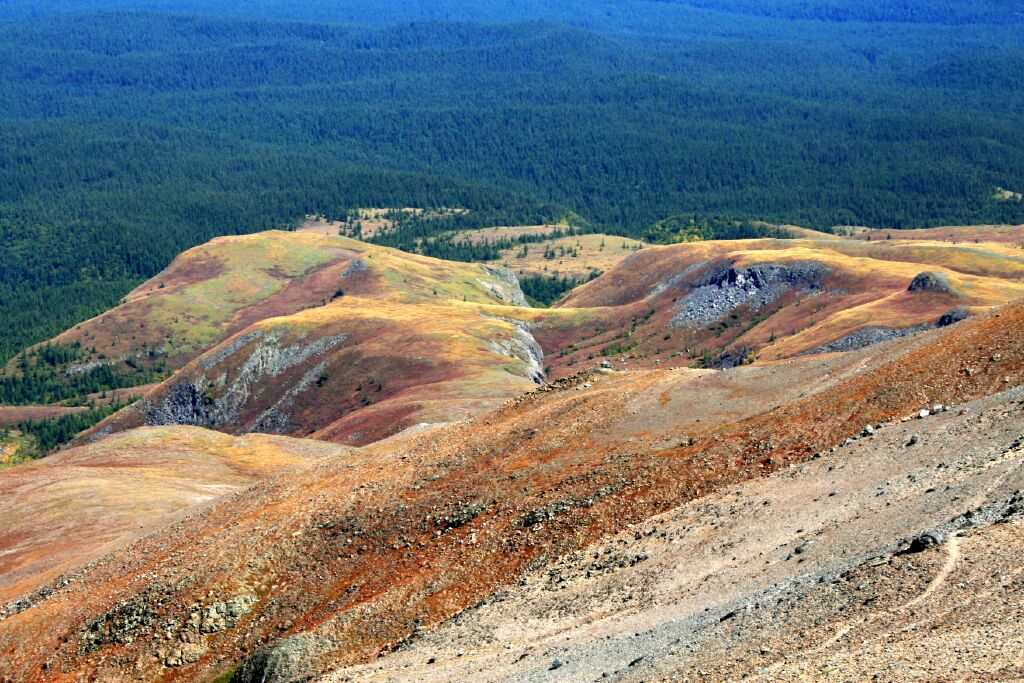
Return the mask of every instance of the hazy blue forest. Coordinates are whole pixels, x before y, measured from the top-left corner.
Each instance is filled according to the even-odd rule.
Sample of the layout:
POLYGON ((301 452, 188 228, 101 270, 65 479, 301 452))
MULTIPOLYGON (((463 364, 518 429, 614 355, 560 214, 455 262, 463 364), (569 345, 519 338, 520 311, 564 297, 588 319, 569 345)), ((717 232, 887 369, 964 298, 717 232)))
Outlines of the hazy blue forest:
POLYGON ((902 2, 836 0, 488 1, 356 2, 69 0, 0 0, 0 360, 108 306, 183 250, 212 236, 289 226, 311 211, 339 216, 355 206, 463 206, 474 211, 457 225, 412 225, 391 241, 408 249, 419 235, 474 224, 555 220, 571 214, 581 226, 658 239, 658 222, 677 214, 793 222, 822 227, 845 224, 901 227, 957 223, 1024 222, 1024 204, 993 199, 996 186, 1024 191, 1024 10, 1013 0, 902 2))

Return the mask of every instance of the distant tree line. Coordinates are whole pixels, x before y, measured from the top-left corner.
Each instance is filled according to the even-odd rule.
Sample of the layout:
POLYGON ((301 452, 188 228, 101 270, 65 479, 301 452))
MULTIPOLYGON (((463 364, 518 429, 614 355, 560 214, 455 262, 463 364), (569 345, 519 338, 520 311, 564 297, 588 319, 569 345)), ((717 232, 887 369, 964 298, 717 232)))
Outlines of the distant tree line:
POLYGON ((70 345, 47 344, 17 355, 12 368, 0 372, 0 404, 23 405, 56 403, 68 401, 84 403, 89 395, 144 384, 162 379, 165 373, 165 366, 159 361, 151 369, 129 362, 125 367, 102 359, 76 365, 76 361, 84 361, 88 358, 96 358, 95 349, 90 353, 79 344, 70 345))
POLYGON ((600 271, 594 270, 587 277, 582 279, 563 275, 524 275, 519 277, 520 286, 529 302, 536 306, 546 307, 554 303, 565 294, 581 284, 591 280, 600 275, 600 271))
MULTIPOLYGON (((443 22, 374 27, 135 14, 88 13, 0 23, 0 321, 0 364, 22 349, 112 305, 136 284, 160 271, 182 250, 217 236, 294 226, 307 214, 343 217, 354 207, 468 208, 441 221, 407 222, 379 243, 460 260, 492 260, 499 248, 440 237, 444 232, 480 226, 551 223, 571 214, 584 217, 580 227, 661 241, 677 236, 656 226, 669 215, 726 216, 812 226, 861 225, 898 228, 934 224, 1024 223, 1024 203, 994 201, 993 188, 1024 189, 1024 90, 1013 85, 1024 51, 1009 23, 919 27, 894 14, 870 15, 886 4, 842 2, 708 0, 697 24, 689 12, 673 13, 673 31, 659 41, 544 22, 499 25, 443 22), (840 20, 818 22, 813 31, 786 18, 803 16, 818 4, 867 22, 849 30, 840 20)), ((897 4, 930 21, 975 21, 953 2, 897 4)), ((56 385, 39 376, 32 391, 0 386, 8 397, 62 395, 56 385)), ((647 2, 635 21, 650 28, 665 14, 647 2)), ((579 2, 552 5, 555 17, 570 20, 579 2)), ((508 15, 491 0, 481 8, 497 20, 508 15)), ((989 0, 970 12, 996 12, 1000 4, 989 0)), ((117 384, 117 378, 95 376, 89 386, 117 384)), ((605 20, 588 10, 583 25, 605 20)))
POLYGON ((23 434, 31 438, 35 448, 28 454, 33 457, 43 457, 71 440, 81 432, 91 427, 123 407, 123 404, 115 403, 106 406, 90 408, 84 411, 46 420, 28 421, 17 424, 15 428, 23 434))

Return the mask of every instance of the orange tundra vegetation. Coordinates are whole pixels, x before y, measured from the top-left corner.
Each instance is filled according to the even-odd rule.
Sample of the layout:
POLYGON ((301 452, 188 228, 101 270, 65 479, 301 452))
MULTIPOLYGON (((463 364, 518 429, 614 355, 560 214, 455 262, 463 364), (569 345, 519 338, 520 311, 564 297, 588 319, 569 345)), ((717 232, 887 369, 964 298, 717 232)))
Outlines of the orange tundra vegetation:
MULTIPOLYGON (((997 391, 1024 372, 1024 307, 1012 306, 973 321, 889 346, 885 359, 864 352, 798 360, 724 373, 678 370, 583 374, 455 426, 372 446, 264 479, 243 494, 231 495, 76 572, 51 593, 38 593, 32 608, 7 616, 0 631, 4 674, 19 680, 70 680, 82 672, 109 681, 127 671, 168 680, 190 680, 215 675, 267 641, 304 633, 318 642, 314 659, 319 670, 359 661, 396 646, 415 631, 448 618, 511 581, 533 563, 580 547, 610 532, 732 483, 799 461, 857 431, 862 424, 908 414, 927 400, 960 401, 997 391), (199 635, 196 660, 168 668, 160 658, 169 646, 153 635, 166 627, 179 639, 192 607, 241 597, 253 602, 232 627, 199 635), (126 623, 126 604, 143 616, 126 623)), ((64 455, 72 460, 102 446, 102 442, 64 455)))

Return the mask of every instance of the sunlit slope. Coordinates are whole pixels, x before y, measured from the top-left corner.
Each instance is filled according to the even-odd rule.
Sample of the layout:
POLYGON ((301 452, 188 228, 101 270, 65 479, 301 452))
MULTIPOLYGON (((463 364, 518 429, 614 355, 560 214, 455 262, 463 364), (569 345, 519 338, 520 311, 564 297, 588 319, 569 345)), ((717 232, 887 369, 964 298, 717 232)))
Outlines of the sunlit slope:
MULTIPOLYGON (((730 363, 747 358, 783 358, 811 352, 848 350, 943 324, 955 323, 965 316, 1024 297, 1024 254, 1015 247, 995 242, 960 243, 908 240, 863 241, 831 238, 821 239, 714 241, 645 248, 628 258, 600 278, 574 290, 558 307, 630 307, 644 314, 614 345, 638 362, 678 362, 683 359, 732 357, 730 363)), ((611 337, 605 336, 586 353, 609 348, 611 337)))
POLYGON ((533 226, 499 227, 465 231, 455 234, 452 239, 456 241, 464 240, 475 244, 513 241, 514 245, 501 249, 499 258, 494 262, 510 270, 520 277, 538 276, 567 278, 571 280, 584 281, 596 274, 605 272, 636 251, 648 245, 637 239, 613 235, 599 234, 565 235, 560 233, 571 229, 564 226, 533 226))
POLYGON ((0 549, 0 606, 50 581, 59 574, 130 542, 206 503, 247 488, 257 480, 285 468, 301 466, 346 449, 322 443, 262 435, 237 438, 191 427, 165 427, 137 430, 5 471, 0 479, 0 549))
POLYGON ((838 228, 837 232, 846 237, 868 241, 889 240, 893 239, 949 242, 954 244, 975 243, 998 243, 1014 247, 1019 250, 1024 248, 1024 225, 964 225, 900 230, 857 227, 838 228))
POLYGON ((193 424, 235 433, 262 432, 316 436, 353 444, 365 444, 423 422, 447 422, 480 412, 536 386, 543 378, 543 353, 526 325, 512 318, 520 309, 455 301, 405 303, 398 300, 346 296, 321 307, 256 323, 200 356, 138 402, 93 430, 96 435, 146 424, 193 424))
POLYGON ((295 313, 345 295, 385 296, 409 302, 449 298, 468 301, 517 303, 522 299, 514 282, 481 265, 448 263, 379 247, 348 238, 304 232, 273 231, 244 236, 219 238, 181 254, 166 270, 127 295, 121 305, 58 336, 54 341, 65 345, 77 341, 96 352, 88 360, 92 363, 150 363, 163 358, 172 369, 249 325, 263 319, 295 313))
MULTIPOLYGON (((130 666, 133 676, 158 680, 210 680, 234 670, 264 646, 295 663, 302 677, 372 660, 520 581, 527 571, 557 557, 575 553, 603 536, 736 483, 788 468, 859 433, 865 424, 898 419, 935 402, 958 404, 1020 382, 1024 368, 1024 310, 1018 305, 875 351, 815 356, 723 373, 692 370, 589 374, 507 404, 496 411, 392 445, 388 442, 328 458, 314 467, 275 475, 239 496, 217 502, 185 524, 172 525, 93 564, 25 609, 0 622, 0 674, 22 681, 49 680, 48 667, 57 666, 68 675, 114 680, 130 666), (230 606, 230 617, 203 627, 205 616, 230 606)), ((824 488, 846 494, 840 462, 824 488)))
MULTIPOLYGON (((699 242, 644 248, 601 235, 559 237, 556 241, 588 246, 579 256, 607 255, 607 273, 573 291, 553 309, 527 308, 514 273, 499 266, 444 261, 323 234, 272 232, 217 240, 182 255, 167 272, 136 291, 118 308, 61 336, 90 344, 101 331, 123 355, 109 354, 105 362, 135 357, 177 358, 172 375, 135 405, 92 430, 90 438, 142 425, 189 424, 235 433, 265 432, 327 439, 352 445, 366 444, 421 423, 452 422, 491 408, 541 383, 609 360, 617 367, 727 366, 827 352, 848 351, 955 322, 1024 296, 1024 259, 1015 246, 996 241, 858 240, 834 237, 699 242)), ((529 254, 516 267, 530 274, 561 267, 561 257, 547 260, 552 244, 519 244, 529 254)))

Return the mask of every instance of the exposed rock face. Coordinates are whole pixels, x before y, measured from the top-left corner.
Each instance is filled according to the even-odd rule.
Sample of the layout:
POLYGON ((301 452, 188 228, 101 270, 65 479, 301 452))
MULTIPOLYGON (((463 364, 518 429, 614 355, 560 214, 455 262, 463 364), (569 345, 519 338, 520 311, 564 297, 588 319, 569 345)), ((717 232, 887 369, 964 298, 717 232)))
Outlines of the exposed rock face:
POLYGON ((527 364, 527 375, 535 384, 544 384, 545 376, 543 361, 544 355, 542 349, 525 324, 516 323, 514 337, 506 341, 494 341, 490 344, 494 350, 503 355, 518 359, 527 364))
POLYGON ((671 323, 673 327, 698 328, 719 320, 738 308, 745 305, 757 310, 772 303, 788 292, 795 290, 814 291, 820 289, 828 270, 825 266, 812 262, 780 264, 765 263, 739 269, 728 267, 714 271, 698 282, 689 295, 679 303, 671 323))
POLYGON ((481 280, 477 281, 502 302, 510 305, 523 306, 529 306, 516 275, 509 269, 502 267, 484 266, 487 273, 498 281, 497 283, 481 280))
POLYGON ((930 292, 952 294, 953 290, 946 276, 942 273, 930 272, 922 272, 913 279, 908 288, 908 292, 930 292))
POLYGON ((278 401, 259 416, 253 426, 252 431, 264 433, 283 434, 289 433, 294 426, 291 416, 291 409, 294 405, 296 398, 311 387, 325 375, 327 362, 321 362, 308 370, 299 381, 292 385, 278 401))
MULTIPOLYGON (((255 331, 240 336, 201 359, 198 364, 208 374, 198 374, 178 382, 156 403, 151 403, 143 407, 146 426, 184 424, 215 428, 236 422, 252 395, 253 389, 261 380, 278 375, 342 344, 346 335, 325 337, 306 344, 282 345, 279 333, 255 331), (250 349, 248 357, 235 369, 227 368, 212 381, 207 375, 232 360, 246 348, 250 349)), ((295 396, 315 382, 322 369, 318 366, 309 371, 271 408, 258 419, 257 426, 267 431, 283 431, 288 425, 287 410, 295 396)))
POLYGON ((163 624, 163 635, 165 639, 175 643, 163 656, 163 664, 168 667, 178 667, 197 662, 208 649, 206 636, 237 627, 239 620, 251 611, 258 598, 254 595, 241 595, 226 601, 218 601, 205 606, 198 604, 192 606, 187 620, 182 624, 177 620, 172 619, 163 624))
POLYGON ((729 369, 741 366, 752 361, 752 357, 753 351, 746 347, 740 347, 722 353, 710 363, 707 367, 717 369, 729 369))
POLYGON ((875 344, 894 339, 913 335, 930 329, 946 327, 961 322, 969 317, 969 312, 961 308, 956 308, 946 313, 937 320, 934 325, 922 324, 905 328, 873 327, 864 328, 834 341, 806 352, 806 355, 821 353, 853 351, 875 344))
POLYGON ((940 531, 935 530, 925 533, 913 539, 909 546, 905 552, 910 553, 918 553, 936 545, 940 545, 945 542, 945 535, 940 531))
POLYGON ((677 288, 682 284, 694 273, 708 266, 707 262, 698 262, 687 267, 669 278, 658 283, 651 292, 650 296, 658 296, 668 290, 677 288))
POLYGON ((329 649, 328 641, 309 635, 300 635, 278 641, 256 652, 244 662, 231 679, 231 683, 291 683, 309 680, 311 671, 315 669, 315 657, 329 649))

